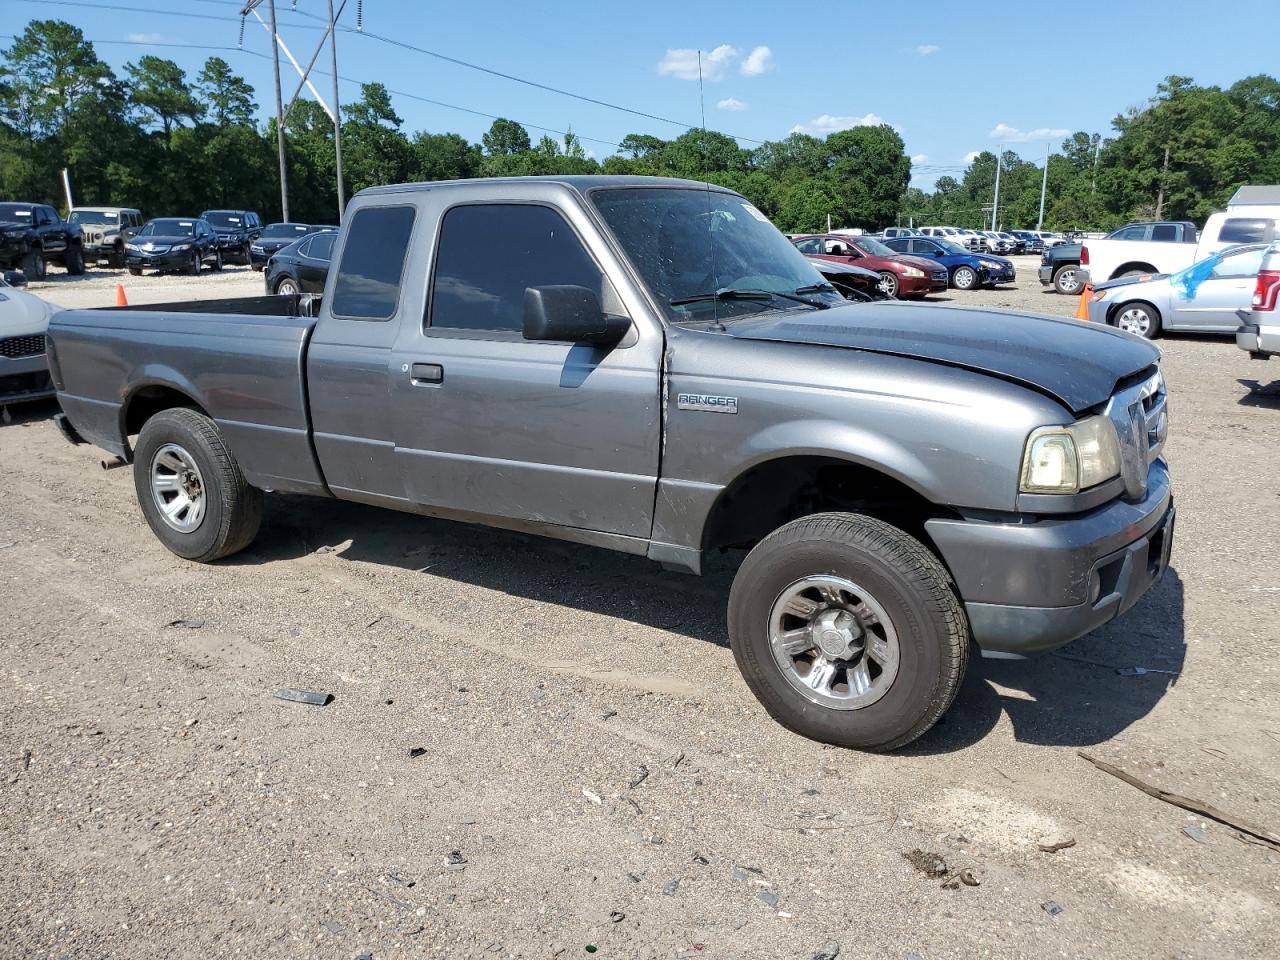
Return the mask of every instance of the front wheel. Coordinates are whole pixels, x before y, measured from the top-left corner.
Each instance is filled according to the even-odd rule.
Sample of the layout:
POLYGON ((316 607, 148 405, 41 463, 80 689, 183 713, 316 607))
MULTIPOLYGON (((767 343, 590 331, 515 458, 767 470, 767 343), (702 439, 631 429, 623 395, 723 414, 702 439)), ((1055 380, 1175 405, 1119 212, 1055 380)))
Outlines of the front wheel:
POLYGON ((140 276, 142 273, 142 269, 139 267, 134 267, 132 266, 127 268, 130 275, 133 276, 140 276))
POLYGON ((29 281, 43 281, 46 277, 47 268, 45 258, 42 250, 33 248, 22 259, 22 271, 29 281))
POLYGON ((945 567, 918 540, 879 519, 857 514, 827 512, 790 522, 760 542, 746 558, 731 587, 728 614, 730 639, 736 661, 749 687, 774 719, 800 735, 832 745, 877 751, 893 750, 918 738, 937 721, 954 700, 968 663, 969 626, 945 567))
POLYGON ((900 285, 897 276, 891 271, 884 271, 880 273, 879 290, 889 299, 897 298, 900 285))
POLYGON ((978 286, 979 280, 978 274, 973 268, 966 266, 961 266, 954 271, 951 278, 952 286, 960 290, 970 290, 974 289, 978 286))
POLYGON ((1161 319, 1159 312, 1150 304, 1138 302, 1123 305, 1117 309, 1113 322, 1117 328, 1147 339, 1154 339, 1160 335, 1161 319))
POLYGON ((209 562, 242 550, 252 542, 259 528, 262 515, 262 493, 249 485, 213 421, 194 410, 174 407, 154 415, 142 427, 134 459, 134 483, 139 504, 154 534, 170 551, 183 558, 199 562, 209 562))
POLYGON ((215 251, 214 261, 212 267, 213 272, 220 271, 223 269, 224 263, 223 257, 220 249, 215 251))
POLYGON ((191 261, 187 268, 187 273, 192 276, 196 276, 201 272, 202 260, 200 253, 197 251, 193 251, 191 261))
POLYGON ((85 272, 85 261, 82 247, 73 244, 68 246, 63 258, 64 268, 69 275, 83 275, 85 272))

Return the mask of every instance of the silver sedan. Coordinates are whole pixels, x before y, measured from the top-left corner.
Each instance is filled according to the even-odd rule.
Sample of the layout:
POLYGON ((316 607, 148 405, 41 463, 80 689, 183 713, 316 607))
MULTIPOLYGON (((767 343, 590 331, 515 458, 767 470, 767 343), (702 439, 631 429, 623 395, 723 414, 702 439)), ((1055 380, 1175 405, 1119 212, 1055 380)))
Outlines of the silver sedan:
POLYGON ((1156 338, 1164 330, 1234 334, 1240 325, 1238 311, 1249 307, 1262 257, 1268 243, 1231 246, 1172 275, 1155 274, 1119 279, 1096 285, 1088 307, 1088 320, 1107 324, 1148 339, 1156 338))

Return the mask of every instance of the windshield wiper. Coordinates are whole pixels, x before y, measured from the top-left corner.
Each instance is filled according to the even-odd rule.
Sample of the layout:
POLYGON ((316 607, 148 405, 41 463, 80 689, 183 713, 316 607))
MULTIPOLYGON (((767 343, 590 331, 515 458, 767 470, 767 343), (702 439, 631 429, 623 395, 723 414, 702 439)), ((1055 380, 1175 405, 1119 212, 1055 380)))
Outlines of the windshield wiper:
MULTIPOLYGON (((674 306, 678 306, 697 302, 727 300, 744 300, 765 301, 775 298, 779 298, 800 303, 819 309, 827 309, 831 305, 789 293, 759 289, 742 289, 722 288, 718 290, 671 299, 669 303, 674 306)), ((801 287, 796 293, 807 292, 808 288, 801 287)))
POLYGON ((835 292, 836 288, 834 284, 823 281, 799 287, 792 292, 795 294, 809 294, 823 292, 835 292))

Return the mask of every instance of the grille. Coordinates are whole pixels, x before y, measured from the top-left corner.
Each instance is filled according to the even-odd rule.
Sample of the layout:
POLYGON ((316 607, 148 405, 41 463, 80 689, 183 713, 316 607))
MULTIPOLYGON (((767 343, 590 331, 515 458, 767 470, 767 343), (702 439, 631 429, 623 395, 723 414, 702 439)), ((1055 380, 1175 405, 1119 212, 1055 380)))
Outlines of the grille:
POLYGON ((0 356, 9 359, 16 359, 35 356, 45 353, 45 337, 41 335, 29 335, 0 339, 0 356))
POLYGON ((1161 454, 1168 433, 1167 391, 1161 374, 1157 372, 1148 379, 1134 386, 1118 391, 1112 398, 1105 413, 1114 423, 1120 444, 1122 475, 1128 495, 1136 500, 1145 494, 1150 466, 1161 454))

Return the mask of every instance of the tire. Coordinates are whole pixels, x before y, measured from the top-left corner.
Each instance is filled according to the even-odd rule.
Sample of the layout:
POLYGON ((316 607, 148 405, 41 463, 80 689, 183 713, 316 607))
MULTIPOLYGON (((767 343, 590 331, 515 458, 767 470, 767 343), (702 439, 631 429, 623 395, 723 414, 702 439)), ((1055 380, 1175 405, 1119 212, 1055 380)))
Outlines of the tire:
POLYGON ((22 259, 22 271, 29 281, 42 281, 46 278, 47 266, 42 250, 33 247, 22 259))
POLYGON ((300 291, 296 282, 291 277, 285 276, 278 281, 274 292, 278 295, 287 296, 297 295, 300 291))
POLYGON ((121 269, 125 267, 125 252, 123 246, 117 245, 110 256, 108 261, 111 268, 116 269, 121 269))
POLYGON ((1112 279, 1121 279, 1135 277, 1146 276, 1157 272, 1152 270, 1144 270, 1135 268, 1120 273, 1112 277, 1112 279))
POLYGON ((85 264, 83 248, 77 245, 70 245, 64 254, 64 268, 69 275, 83 275, 85 272, 85 264))
POLYGON ((187 267, 187 274, 193 276, 198 276, 201 271, 202 263, 202 259, 201 254, 197 251, 193 251, 191 263, 187 267))
POLYGON ((960 266, 955 269, 951 276, 951 284, 955 289, 962 290, 971 290, 975 289, 980 285, 978 272, 971 267, 965 266, 960 266))
POLYGON ((130 275, 135 276, 140 276, 142 273, 142 268, 138 267, 127 267, 128 271, 130 275))
POLYGON ((774 719, 798 734, 823 743, 872 751, 889 751, 911 742, 933 726, 954 700, 966 670, 969 650, 969 625, 945 567, 918 540, 881 520, 858 514, 826 512, 790 522, 761 541, 746 558, 732 584, 728 610, 729 635, 735 658, 748 686, 774 719), (798 653, 785 652, 777 636, 800 636, 798 653), (878 656, 853 648, 872 636, 878 656), (818 644, 844 646, 836 653, 818 644), (853 681, 861 670, 861 686, 853 681))
POLYGON ((172 408, 156 414, 144 424, 136 447, 133 470, 136 494, 143 513, 155 536, 174 554, 196 562, 207 563, 238 552, 251 544, 260 527, 263 510, 263 493, 249 485, 213 421, 201 413, 187 408, 172 408), (175 485, 191 479, 190 472, 194 472, 194 483, 188 484, 196 496, 188 496, 186 490, 158 488, 156 480, 170 477, 175 485), (161 501, 171 505, 184 495, 190 505, 170 521, 162 511, 161 501), (191 529, 179 529, 184 522, 193 522, 191 529), (195 470, 179 474, 177 466, 195 470))
POLYGON ((1115 310, 1109 322, 1118 328, 1149 340, 1158 338, 1161 331, 1162 319, 1158 309, 1151 304, 1139 300, 1119 305, 1115 310))
POLYGON ((1053 287, 1057 293, 1065 295, 1077 295, 1083 285, 1079 278, 1079 266, 1075 264, 1064 264, 1054 271, 1052 279, 1053 287))
POLYGON ((897 276, 891 271, 887 270, 880 272, 880 282, 878 286, 887 299, 896 299, 900 288, 900 284, 897 276))
POLYGON ((247 243, 239 250, 240 262, 245 265, 249 265, 251 262, 251 254, 250 245, 247 243))
POLYGON ((216 250, 215 253, 214 262, 211 269, 216 272, 223 270, 224 263, 221 250, 216 250))

